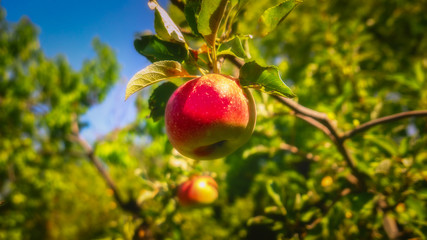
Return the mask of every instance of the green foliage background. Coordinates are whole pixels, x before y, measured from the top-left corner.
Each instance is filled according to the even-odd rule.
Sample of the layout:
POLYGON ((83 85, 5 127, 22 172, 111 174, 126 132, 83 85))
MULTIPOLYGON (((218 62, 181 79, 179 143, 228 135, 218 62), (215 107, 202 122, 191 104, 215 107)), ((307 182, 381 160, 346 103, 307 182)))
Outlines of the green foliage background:
MULTIPOLYGON (((63 57, 48 59, 39 48, 36 29, 26 18, 14 24, 7 22, 1 10, 0 22, 0 239, 303 239, 389 239, 388 232, 396 227, 400 238, 427 239, 427 118, 411 118, 375 127, 345 142, 368 184, 368 191, 361 191, 354 186, 349 169, 334 145, 324 133, 292 115, 291 111, 270 96, 253 91, 257 102, 258 117, 256 129, 250 141, 235 153, 222 160, 203 162, 193 169, 194 163, 180 156, 173 150, 164 133, 164 122, 145 118, 150 114, 147 99, 140 94, 136 102, 139 114, 135 122, 122 129, 118 129, 94 144, 94 152, 116 183, 122 200, 137 202, 141 210, 131 213, 122 209, 81 146, 73 137, 73 122, 77 121, 80 129, 86 124, 79 119, 92 105, 102 100, 118 78, 119 68, 113 51, 96 38, 92 43, 97 57, 85 62, 81 70, 74 71, 63 57), (191 174, 208 172, 214 176, 219 186, 219 200, 210 207, 188 209, 177 206, 174 193, 178 184, 191 174)), ((251 56, 261 63, 276 65, 302 105, 326 113, 341 130, 346 131, 372 119, 404 111, 427 109, 427 1, 394 1, 319 1, 301 3, 278 28, 264 38, 255 38, 250 42, 251 56)), ((232 26, 240 32, 252 33, 263 29, 253 29, 260 13, 280 1, 247 0, 238 23, 232 26)), ((183 23, 184 17, 177 7, 170 6, 170 14, 177 23, 183 23)), ((232 67, 223 71, 234 75, 232 67)))

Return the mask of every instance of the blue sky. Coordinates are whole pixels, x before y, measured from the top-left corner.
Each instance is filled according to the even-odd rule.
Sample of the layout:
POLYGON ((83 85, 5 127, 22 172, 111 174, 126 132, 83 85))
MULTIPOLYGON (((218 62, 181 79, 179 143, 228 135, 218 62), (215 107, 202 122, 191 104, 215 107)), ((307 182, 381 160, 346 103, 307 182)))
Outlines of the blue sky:
MULTIPOLYGON (((0 0, 1 7, 6 9, 7 14, 6 19, 11 22, 17 22, 22 16, 27 16, 40 30, 39 38, 41 47, 48 57, 54 57, 59 54, 65 55, 74 69, 79 70, 84 59, 93 57, 94 53, 91 47, 91 42, 94 37, 99 37, 101 41, 106 43, 114 49, 121 67, 121 74, 122 78, 116 86, 112 89, 104 103, 94 107, 82 119, 89 121, 90 127, 83 131, 83 135, 91 142, 114 128, 122 126, 134 119, 136 114, 131 99, 124 103, 124 92, 127 81, 139 70, 147 66, 150 63, 133 49, 133 40, 136 33, 148 30, 153 31, 153 23, 154 15, 147 5, 147 0, 75 0, 71 1, 57 0, 0 0)), ((167 1, 158 1, 165 8, 167 1)))

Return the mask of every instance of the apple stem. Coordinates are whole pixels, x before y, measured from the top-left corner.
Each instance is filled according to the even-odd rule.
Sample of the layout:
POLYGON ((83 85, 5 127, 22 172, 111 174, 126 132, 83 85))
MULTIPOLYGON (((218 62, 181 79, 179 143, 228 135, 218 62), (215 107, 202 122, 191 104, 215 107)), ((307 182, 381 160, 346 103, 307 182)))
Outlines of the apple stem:
POLYGON ((197 67, 200 73, 204 76, 206 75, 206 73, 197 63, 197 67))
POLYGON ((217 57, 216 53, 216 49, 215 44, 212 48, 212 58, 213 68, 213 72, 218 74, 219 72, 220 74, 218 67, 217 57))

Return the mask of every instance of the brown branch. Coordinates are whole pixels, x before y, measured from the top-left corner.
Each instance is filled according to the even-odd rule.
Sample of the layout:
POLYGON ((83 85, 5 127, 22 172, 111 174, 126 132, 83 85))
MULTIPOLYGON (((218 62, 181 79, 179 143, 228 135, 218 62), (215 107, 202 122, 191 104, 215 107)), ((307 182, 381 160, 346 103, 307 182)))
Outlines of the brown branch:
POLYGON ((336 127, 332 123, 325 113, 318 112, 314 110, 305 107, 290 99, 277 96, 274 96, 275 99, 287 106, 294 111, 296 116, 312 125, 325 133, 333 142, 336 146, 338 150, 351 170, 353 174, 357 179, 361 189, 365 189, 366 187, 364 177, 359 170, 358 170, 354 161, 344 144, 344 139, 340 136, 336 127))
POLYGON ((427 117, 427 110, 420 110, 416 111, 411 111, 399 113, 380 118, 367 122, 343 134, 341 137, 344 140, 352 137, 357 134, 367 130, 372 127, 376 126, 377 125, 386 123, 399 120, 404 118, 415 117, 427 117))
MULTIPOLYGON (((415 117, 427 117, 427 110, 412 111, 399 113, 373 120, 365 123, 345 133, 340 135, 337 128, 332 123, 326 114, 307 108, 289 99, 281 97, 274 96, 277 100, 288 107, 295 112, 295 116, 307 122, 325 133, 334 143, 341 154, 344 158, 354 175, 348 176, 351 178, 355 178, 360 185, 361 189, 365 191, 368 189, 365 180, 366 176, 357 169, 354 162, 345 145, 345 141, 357 134, 377 125, 399 120, 404 118, 415 117)), ((384 229, 390 239, 397 239, 401 234, 397 226, 396 220, 384 212, 383 223, 384 229)), ((324 217, 329 210, 338 201, 341 196, 345 196, 350 192, 349 189, 344 189, 336 200, 322 212, 324 217)), ((243 66, 244 62, 237 58, 228 56, 227 59, 240 69, 243 66)), ((313 228, 322 221, 322 216, 309 223, 306 228, 308 230, 313 228)), ((293 149, 292 146, 283 145, 286 151, 297 152, 297 148, 293 149)), ((388 206, 384 203, 383 210, 388 206)))
POLYGON ((315 127, 322 131, 335 142, 336 140, 335 136, 334 136, 328 128, 318 121, 313 118, 309 117, 309 116, 298 113, 295 113, 295 116, 305 121, 315 127))
POLYGON ((104 168, 100 159, 96 156, 92 147, 79 133, 79 130, 75 114, 73 117, 72 130, 72 134, 70 137, 71 140, 79 144, 83 148, 85 155, 94 165, 106 183, 109 188, 113 191, 113 195, 116 201, 120 207, 124 210, 134 214, 138 213, 141 210, 137 203, 132 199, 127 202, 124 202, 119 193, 119 191, 115 183, 108 173, 104 168))
MULTIPOLYGON (((345 139, 340 136, 336 127, 332 123, 325 113, 319 112, 303 106, 294 101, 290 99, 278 96, 272 96, 277 100, 288 107, 295 112, 295 116, 296 116, 312 125, 322 131, 333 141, 341 155, 342 155, 347 164, 350 168, 353 174, 357 179, 361 189, 366 189, 366 185, 364 177, 356 167, 355 163, 344 144, 345 139)), ((227 59, 229 59, 236 67, 241 68, 245 62, 235 57, 228 56, 227 59)))
POLYGON ((307 116, 316 120, 320 122, 325 122, 328 118, 326 114, 324 113, 318 112, 309 108, 303 106, 292 100, 291 99, 277 96, 272 96, 276 99, 297 113, 307 116))

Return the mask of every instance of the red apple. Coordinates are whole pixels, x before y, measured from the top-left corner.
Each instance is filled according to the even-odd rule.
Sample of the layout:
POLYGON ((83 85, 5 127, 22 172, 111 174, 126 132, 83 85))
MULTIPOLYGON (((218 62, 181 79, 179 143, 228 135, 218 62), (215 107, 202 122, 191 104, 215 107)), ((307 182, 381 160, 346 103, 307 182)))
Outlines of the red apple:
POLYGON ((213 202, 217 199, 218 195, 218 190, 217 192, 218 185, 212 177, 208 176, 193 176, 188 180, 181 184, 178 189, 178 197, 179 203, 183 206, 195 206, 200 205, 209 204, 213 202))
POLYGON ((170 98, 167 104, 165 112, 166 133, 172 145, 183 155, 193 159, 200 160, 216 159, 227 156, 248 141, 254 129, 256 117, 256 111, 254 101, 250 92, 246 89, 242 89, 237 81, 230 77, 218 74, 210 74, 188 81, 177 89, 170 98))

